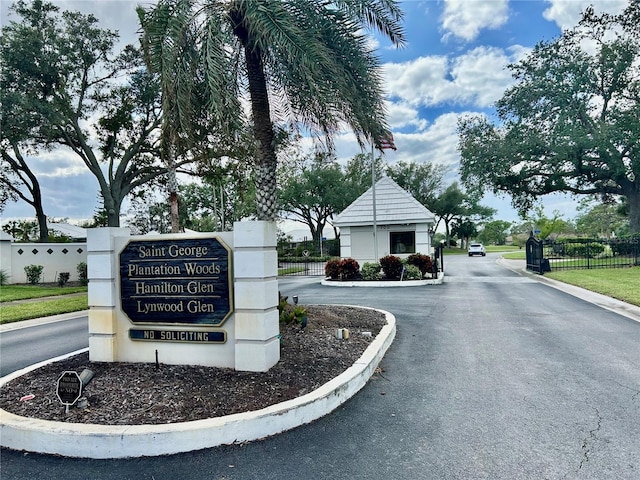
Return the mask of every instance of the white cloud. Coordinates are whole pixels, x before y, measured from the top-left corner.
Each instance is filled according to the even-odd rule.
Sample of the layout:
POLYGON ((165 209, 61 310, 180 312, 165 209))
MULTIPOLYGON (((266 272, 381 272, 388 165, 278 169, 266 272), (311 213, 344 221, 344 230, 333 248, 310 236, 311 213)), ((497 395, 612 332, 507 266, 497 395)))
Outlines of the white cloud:
POLYGON ((453 169, 457 169, 459 162, 459 154, 456 149, 458 138, 456 134, 458 114, 448 113, 438 117, 426 130, 414 133, 398 133, 394 134, 397 151, 387 155, 388 162, 401 161, 421 163, 430 162, 445 165, 453 169))
POLYGON ((474 40, 482 29, 486 28, 491 29, 497 29, 508 21, 508 0, 487 1, 445 0, 445 7, 441 18, 442 26, 447 32, 445 40, 450 34, 468 41, 474 40))
POLYGON ((445 80, 448 68, 447 58, 443 56, 422 56, 410 61, 397 64, 390 63, 385 65, 386 88, 392 98, 398 98, 412 105, 434 105, 450 97, 452 93, 447 93, 450 87, 445 80))
POLYGON ((470 103, 479 108, 488 107, 501 97, 505 89, 511 85, 512 79, 510 72, 506 69, 507 65, 520 59, 528 50, 518 46, 512 46, 507 51, 493 47, 477 47, 457 57, 450 59, 444 56, 423 56, 411 61, 398 64, 386 64, 385 69, 388 90, 391 99, 397 99, 409 105, 434 106, 448 102, 461 103, 470 103))
POLYGON ((403 102, 397 103, 389 103, 387 107, 387 119, 392 129, 392 130, 401 129, 407 127, 413 127, 419 131, 423 131, 427 126, 427 121, 420 117, 420 112, 412 106, 403 102))
MULTIPOLYGON (((459 163, 459 154, 457 150, 457 118, 471 112, 459 113, 447 113, 440 116, 432 123, 422 130, 409 133, 394 132, 394 138, 397 150, 384 150, 387 163, 393 163, 400 161, 421 163, 430 162, 447 165, 452 171, 457 171, 459 163)), ((353 133, 345 133, 336 139, 336 153, 340 162, 345 164, 355 155, 359 153, 370 154, 370 146, 364 152, 357 146, 353 133)))
MULTIPOLYGON (((622 13, 628 4, 628 0, 601 0, 594 4, 593 0, 546 0, 552 5, 542 13, 544 18, 554 22, 563 30, 567 30, 577 26, 582 17, 584 10, 592 4, 596 14, 608 13, 613 15, 622 13)), ((584 39, 581 43, 581 48, 590 55, 595 55, 599 50, 601 45, 598 41, 590 39, 584 39)), ((616 38, 616 30, 611 30, 605 33, 604 40, 611 41, 616 38)))
POLYGON ((613 14, 620 14, 628 4, 628 0, 599 0, 595 2, 592 0, 545 0, 551 5, 543 13, 544 18, 555 23, 563 30, 569 29, 577 25, 581 18, 582 13, 589 5, 594 5, 596 13, 600 13, 605 12, 613 14))
POLYGON ((85 164, 78 158, 76 154, 62 148, 58 148, 49 152, 45 152, 35 157, 29 157, 28 162, 31 169, 38 178, 43 177, 52 177, 70 175, 82 175, 89 173, 85 164))

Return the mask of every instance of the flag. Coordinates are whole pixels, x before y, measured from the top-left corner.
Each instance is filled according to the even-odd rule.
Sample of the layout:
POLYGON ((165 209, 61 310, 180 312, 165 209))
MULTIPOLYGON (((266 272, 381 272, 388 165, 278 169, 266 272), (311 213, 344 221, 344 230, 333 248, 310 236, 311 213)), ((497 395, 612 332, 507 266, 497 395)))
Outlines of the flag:
POLYGON ((378 147, 380 150, 389 149, 396 151, 397 149, 394 142, 393 136, 390 132, 389 134, 383 137, 379 138, 378 143, 378 147))

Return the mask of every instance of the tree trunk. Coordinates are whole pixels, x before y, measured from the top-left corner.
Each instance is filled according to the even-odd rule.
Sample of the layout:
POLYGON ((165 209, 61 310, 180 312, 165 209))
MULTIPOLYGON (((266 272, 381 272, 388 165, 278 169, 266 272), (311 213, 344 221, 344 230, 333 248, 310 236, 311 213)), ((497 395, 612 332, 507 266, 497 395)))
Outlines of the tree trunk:
POLYGON ((35 212, 39 230, 39 242, 48 242, 48 236, 47 217, 44 212, 42 204, 42 198, 40 189, 39 184, 36 179, 36 181, 32 181, 33 188, 31 189, 32 193, 33 201, 33 205, 35 212))
POLYGON ((632 191, 627 193, 626 196, 629 207, 629 217, 630 231, 633 235, 633 233, 640 233, 640 187, 632 191))
POLYGON ((103 194, 104 207, 107 215, 107 227, 120 227, 120 218, 121 199, 118 203, 113 197, 105 198, 103 194))
POLYGON ((38 225, 39 231, 39 242, 48 242, 48 236, 47 217, 44 213, 41 202, 39 201, 34 204, 36 213, 36 217, 38 225))
POLYGON ((173 165, 173 154, 169 154, 171 155, 168 174, 168 182, 170 210, 171 228, 171 233, 179 233, 180 229, 179 220, 179 215, 177 187, 177 182, 175 168, 173 165))
POLYGON ((275 138, 270 115, 270 107, 264 70, 260 53, 251 47, 245 46, 245 53, 254 128, 254 133, 258 148, 255 169, 257 216, 258 220, 275 221, 277 216, 276 199, 276 173, 277 161, 274 142, 275 138))

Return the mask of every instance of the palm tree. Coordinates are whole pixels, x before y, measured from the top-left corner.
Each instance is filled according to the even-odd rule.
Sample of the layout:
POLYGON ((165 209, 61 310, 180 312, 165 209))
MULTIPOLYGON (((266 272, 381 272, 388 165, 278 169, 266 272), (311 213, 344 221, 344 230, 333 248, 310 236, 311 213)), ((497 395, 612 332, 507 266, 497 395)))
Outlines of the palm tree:
POLYGON ((249 121, 252 125, 256 152, 255 164, 257 216, 258 220, 276 220, 276 124, 286 124, 312 132, 332 146, 332 137, 348 125, 362 146, 371 139, 380 139, 387 130, 379 58, 372 52, 363 28, 372 28, 389 38, 396 47, 404 44, 402 14, 395 0, 162 0, 149 9, 137 8, 143 31, 143 43, 149 68, 160 74, 167 108, 172 112, 175 126, 187 135, 192 129, 193 99, 204 93, 197 86, 204 86, 211 120, 221 130, 217 133, 232 142, 235 134, 249 121), (241 99, 247 93, 251 108, 250 120, 245 117, 241 99))

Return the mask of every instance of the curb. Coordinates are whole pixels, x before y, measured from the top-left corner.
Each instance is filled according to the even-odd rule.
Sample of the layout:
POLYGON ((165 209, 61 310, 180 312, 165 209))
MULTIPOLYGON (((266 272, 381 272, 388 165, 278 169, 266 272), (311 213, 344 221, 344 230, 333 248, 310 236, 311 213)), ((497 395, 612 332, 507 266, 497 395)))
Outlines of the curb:
MULTIPOLYGON (((108 459, 167 455, 262 439, 313 421, 330 413, 357 393, 368 381, 396 336, 396 317, 389 312, 378 310, 385 314, 387 323, 358 360, 341 374, 307 395, 258 410, 221 417, 178 423, 155 425, 115 425, 78 424, 42 420, 18 416, 0 409, 0 445, 10 449, 80 458, 108 459)), ((10 380, 37 368, 38 364, 0 379, 0 386, 10 380)))
POLYGON ((64 321, 83 316, 89 316, 89 310, 82 310, 68 313, 54 315, 46 317, 41 317, 33 319, 9 323, 0 325, 0 333, 17 330, 30 327, 34 325, 39 325, 64 321))
POLYGON ((388 288, 407 287, 430 285, 438 285, 443 283, 444 279, 444 272, 439 272, 437 279, 394 281, 332 281, 325 279, 321 280, 321 285, 335 287, 364 287, 379 288, 384 287, 388 288))

